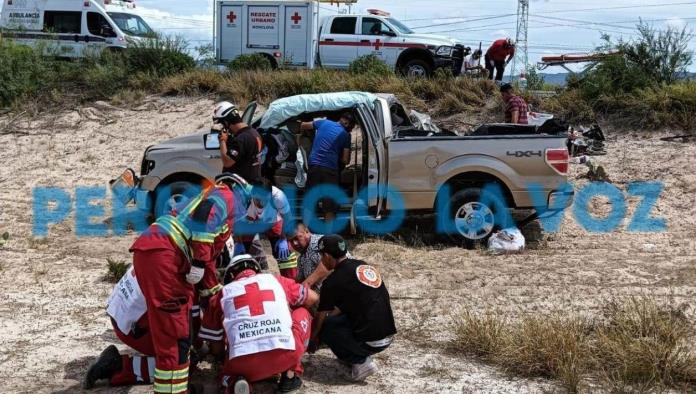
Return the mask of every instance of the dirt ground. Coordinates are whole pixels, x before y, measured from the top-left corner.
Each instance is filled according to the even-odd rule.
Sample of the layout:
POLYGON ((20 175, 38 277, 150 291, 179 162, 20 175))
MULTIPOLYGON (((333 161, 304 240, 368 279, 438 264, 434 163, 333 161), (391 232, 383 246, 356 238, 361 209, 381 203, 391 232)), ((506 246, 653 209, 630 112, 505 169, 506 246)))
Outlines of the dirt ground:
MULTIPOLYGON (((648 294, 675 305, 686 304, 689 315, 694 316, 696 277, 696 144, 659 141, 660 134, 609 133, 608 155, 599 158, 615 185, 625 191, 629 181, 662 181, 666 186, 652 214, 667 219, 668 230, 663 233, 627 233, 625 224, 610 234, 594 234, 582 229, 569 210, 558 233, 548 235, 538 247, 517 255, 492 256, 485 251, 409 245, 372 239, 353 241, 355 255, 380 267, 392 297, 399 333, 394 345, 376 358, 381 371, 363 384, 355 385, 343 378, 345 371, 327 349, 306 357, 305 393, 336 393, 505 392, 554 392, 562 390, 551 381, 520 379, 447 350, 452 330, 451 316, 464 305, 478 309, 493 308, 512 317, 560 310, 593 315, 609 298, 648 294)), ((9 232, 9 239, 0 248, 0 393, 78 393, 85 369, 102 349, 115 342, 124 351, 113 333, 103 308, 114 285, 104 281, 108 259, 130 261, 128 248, 136 236, 76 237, 73 219, 50 227, 48 238, 37 238, 32 235, 32 188, 39 186, 62 187, 74 196, 75 186, 104 186, 128 165, 137 169, 145 147, 153 143, 209 126, 212 100, 151 98, 138 107, 123 110, 100 102, 71 111, 37 117, 0 115, 0 233, 9 232)), ((147 393, 150 387, 115 389, 102 386, 90 392, 147 393)), ((594 213, 607 212, 607 204, 596 200, 590 205, 594 213)), ((575 166, 573 179, 587 171, 584 166, 575 166)), ((629 219, 639 199, 629 198, 629 219)), ((271 384, 258 385, 259 392, 271 392, 271 384)), ((588 181, 574 179, 578 186, 588 181)))

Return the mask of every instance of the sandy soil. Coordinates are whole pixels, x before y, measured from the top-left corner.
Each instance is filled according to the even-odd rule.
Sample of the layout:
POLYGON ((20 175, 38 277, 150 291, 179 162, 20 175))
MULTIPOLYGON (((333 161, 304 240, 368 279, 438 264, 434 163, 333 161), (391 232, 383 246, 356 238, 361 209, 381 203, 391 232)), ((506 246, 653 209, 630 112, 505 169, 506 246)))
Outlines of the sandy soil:
MULTIPOLYGON (((503 372, 446 350, 451 336, 451 317, 459 307, 495 308, 510 316, 559 310, 594 314, 608 298, 648 293, 673 304, 692 304, 696 298, 696 182, 696 145, 661 141, 658 135, 621 135, 610 133, 609 156, 599 158, 616 186, 625 191, 629 181, 660 180, 667 186, 652 214, 667 219, 668 232, 657 234, 628 233, 625 225, 610 234, 589 234, 567 213, 559 233, 548 235, 541 245, 520 255, 493 256, 484 251, 413 246, 376 240, 354 240, 354 254, 380 267, 391 293, 400 335, 393 347, 377 357, 380 372, 362 385, 351 384, 343 378, 345 371, 326 349, 306 358, 305 393, 438 392, 551 392, 560 390, 553 382, 510 377, 503 372)), ((0 392, 27 393, 80 393, 79 382, 89 363, 109 343, 120 345, 112 332, 103 308, 113 285, 104 281, 108 259, 130 261, 128 249, 136 234, 99 238, 75 237, 73 219, 51 227, 47 238, 32 237, 32 187, 57 185, 73 193, 76 186, 102 186, 128 166, 138 167, 144 148, 152 143, 207 127, 212 103, 209 99, 150 99, 135 109, 121 109, 102 103, 39 118, 0 116, 0 201, 0 233, 7 231, 11 237, 0 249, 0 392)), ((147 393, 150 387, 115 389, 103 387, 92 392, 147 393)), ((597 200, 592 205, 593 212, 606 212, 607 205, 597 200)), ((258 385, 259 392, 271 392, 271 384, 258 385)), ((631 197, 629 213, 639 200, 631 197)), ((575 176, 587 171, 578 165, 575 176)))

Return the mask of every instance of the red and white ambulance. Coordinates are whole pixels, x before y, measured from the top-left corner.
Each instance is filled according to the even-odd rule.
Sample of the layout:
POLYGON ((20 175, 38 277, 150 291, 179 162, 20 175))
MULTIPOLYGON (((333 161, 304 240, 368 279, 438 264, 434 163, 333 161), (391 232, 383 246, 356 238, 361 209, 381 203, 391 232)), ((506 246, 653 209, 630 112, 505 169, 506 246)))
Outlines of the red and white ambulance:
POLYGON ((397 71, 409 76, 429 76, 438 68, 450 68, 455 75, 460 73, 462 62, 469 49, 452 38, 428 34, 418 34, 386 12, 371 9, 367 14, 339 14, 323 15, 328 7, 320 7, 320 1, 238 0, 221 0, 216 2, 216 36, 215 43, 218 62, 226 63, 243 54, 259 53, 267 56, 274 66, 311 69, 317 67, 344 69, 359 56, 374 54, 383 60, 397 71))

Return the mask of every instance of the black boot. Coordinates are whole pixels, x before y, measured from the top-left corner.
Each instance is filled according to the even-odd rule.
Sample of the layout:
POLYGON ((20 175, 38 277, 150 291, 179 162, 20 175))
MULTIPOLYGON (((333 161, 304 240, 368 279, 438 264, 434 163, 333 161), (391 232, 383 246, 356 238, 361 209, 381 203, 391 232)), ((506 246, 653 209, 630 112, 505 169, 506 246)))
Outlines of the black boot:
POLYGON ((115 373, 122 369, 122 360, 118 350, 114 345, 110 345, 102 352, 96 362, 90 366, 83 382, 83 388, 88 389, 92 388, 97 380, 110 378, 115 373))
POLYGON ((281 393, 287 393, 295 391, 301 388, 302 384, 302 380, 296 374, 290 379, 285 372, 281 376, 278 386, 278 391, 281 393))

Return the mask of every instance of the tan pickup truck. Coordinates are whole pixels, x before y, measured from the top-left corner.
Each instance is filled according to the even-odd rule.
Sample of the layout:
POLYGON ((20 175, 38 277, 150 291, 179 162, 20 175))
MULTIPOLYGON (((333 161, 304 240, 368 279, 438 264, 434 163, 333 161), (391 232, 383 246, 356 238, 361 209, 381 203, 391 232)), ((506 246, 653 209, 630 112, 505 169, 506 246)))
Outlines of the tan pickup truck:
MULTIPOLYGON (((510 210, 535 209, 543 211, 554 205, 557 213, 572 202, 572 192, 566 189, 568 158, 565 134, 540 134, 536 127, 499 124, 484 125, 471 135, 463 136, 436 127, 428 117, 413 111, 409 114, 393 95, 354 92, 294 96, 274 101, 262 116, 253 117, 256 106, 253 102, 244 113, 245 120, 257 128, 267 141, 274 141, 272 149, 265 152, 265 173, 278 187, 297 186, 299 201, 303 194, 310 144, 296 141, 295 135, 297 122, 327 117, 333 118, 345 111, 353 111, 359 125, 353 133, 353 161, 341 174, 341 186, 352 202, 341 207, 351 214, 351 223, 355 223, 355 206, 362 204, 368 208, 365 212, 374 220, 388 216, 399 196, 408 215, 415 214, 445 218, 454 224, 452 237, 465 242, 483 240, 502 224, 495 221, 501 206, 510 210), (532 199, 529 187, 536 184, 546 206, 542 207, 532 199), (367 186, 368 199, 359 199, 359 191, 367 186), (499 193, 489 193, 489 185, 495 185, 499 193), (436 213, 445 205, 446 212, 436 213), (565 201, 559 209, 557 201, 565 201)), ((134 198, 139 208, 158 215, 191 194, 191 190, 205 179, 212 180, 222 169, 217 134, 209 131, 191 134, 148 147, 144 154, 139 175, 128 198, 134 198)))

